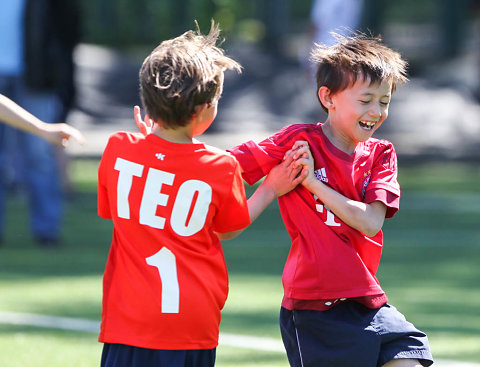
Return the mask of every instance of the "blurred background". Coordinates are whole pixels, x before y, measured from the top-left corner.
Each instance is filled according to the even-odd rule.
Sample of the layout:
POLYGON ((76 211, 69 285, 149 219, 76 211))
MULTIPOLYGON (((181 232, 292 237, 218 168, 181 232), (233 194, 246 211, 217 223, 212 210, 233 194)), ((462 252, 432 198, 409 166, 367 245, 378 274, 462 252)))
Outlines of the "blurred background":
MULTIPOLYGON (((228 141, 230 145, 253 138, 259 138, 289 123, 321 121, 324 117, 317 102, 315 87, 306 64, 312 41, 326 42, 321 37, 334 28, 344 26, 383 37, 386 44, 398 51, 408 60, 410 82, 399 89, 393 100, 389 119, 378 133, 394 141, 400 155, 408 157, 421 155, 425 158, 476 159, 480 157, 478 146, 480 135, 479 110, 480 88, 480 2, 472 0, 419 0, 385 1, 379 0, 325 1, 314 10, 313 0, 86 0, 80 2, 83 22, 82 42, 75 50, 77 93, 76 105, 69 117, 70 122, 87 133, 90 144, 72 153, 87 155, 97 153, 96 146, 103 141, 111 123, 123 128, 132 128, 131 107, 138 102, 138 69, 146 55, 160 42, 193 28, 195 18, 204 32, 208 31, 212 18, 220 25, 225 38, 224 49, 244 66, 242 75, 227 75, 224 95, 222 99, 217 120, 207 134, 234 132, 238 140, 228 141)), ((222 146, 226 138, 205 137, 222 146)))
MULTIPOLYGON (((88 141, 83 147, 72 141, 63 157, 63 183, 67 198, 59 247, 47 249, 36 245, 26 227, 29 206, 17 187, 9 193, 4 237, 0 253, 0 366, 86 367, 99 364, 101 347, 96 340, 100 317, 102 276, 111 240, 111 223, 96 216, 97 165, 109 135, 116 130, 136 130, 133 118, 133 105, 139 104, 138 71, 144 59, 158 43, 193 28, 197 19, 203 32, 207 32, 212 18, 222 27, 226 52, 244 65, 242 74, 228 72, 216 122, 200 139, 223 149, 252 139, 258 141, 290 123, 317 123, 325 118, 316 98, 315 85, 307 59, 313 41, 331 42, 327 32, 341 25, 383 37, 386 44, 400 52, 409 63, 409 82, 399 87, 393 97, 388 119, 375 134, 393 141, 399 158, 399 179, 402 189, 401 211, 384 225, 385 246, 378 276, 390 299, 416 326, 427 332, 438 366, 478 367, 480 363, 480 133, 480 1, 466 0, 325 0, 314 4, 314 0, 79 0, 80 40, 73 52, 75 100, 65 120, 82 131, 88 141)), ((225 367, 256 366, 283 367, 288 365, 278 331, 278 311, 282 296, 281 274, 290 244, 275 202, 243 235, 223 246, 230 275, 230 294, 222 318, 218 365, 225 367)), ((246 188, 249 196, 255 188, 246 188)))

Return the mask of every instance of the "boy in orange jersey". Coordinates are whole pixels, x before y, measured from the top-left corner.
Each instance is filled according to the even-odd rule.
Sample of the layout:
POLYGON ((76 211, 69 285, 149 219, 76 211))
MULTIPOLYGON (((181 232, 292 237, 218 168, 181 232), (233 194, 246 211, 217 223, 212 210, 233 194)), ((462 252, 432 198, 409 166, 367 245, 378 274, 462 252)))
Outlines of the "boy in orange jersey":
POLYGON ((174 39, 162 42, 145 60, 139 72, 142 102, 150 119, 156 122, 152 135, 119 132, 110 137, 99 167, 98 198, 98 212, 101 217, 113 219, 113 238, 104 276, 103 312, 99 341, 104 342, 101 367, 210 367, 214 365, 219 332, 220 314, 228 293, 228 276, 220 240, 232 238, 250 224, 272 200, 296 186, 304 177, 286 161, 275 169, 247 202, 239 163, 232 155, 199 142, 194 138, 206 131, 216 117, 218 101, 222 92, 224 69, 240 70, 240 65, 224 54, 223 50, 216 46, 219 30, 213 25, 207 36, 190 31, 174 39))

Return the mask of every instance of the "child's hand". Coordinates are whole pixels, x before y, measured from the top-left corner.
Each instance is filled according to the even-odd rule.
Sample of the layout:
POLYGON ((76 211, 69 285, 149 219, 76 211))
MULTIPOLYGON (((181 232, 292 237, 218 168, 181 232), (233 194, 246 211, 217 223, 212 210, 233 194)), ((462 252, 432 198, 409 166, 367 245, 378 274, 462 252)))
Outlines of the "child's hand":
POLYGON ((293 166, 297 169, 302 169, 301 176, 305 177, 301 183, 306 187, 312 180, 316 180, 314 173, 314 160, 312 155, 307 141, 296 141, 290 150, 285 153, 284 160, 289 160, 293 161, 293 166))
POLYGON ((139 106, 134 106, 134 116, 135 122, 137 126, 141 133, 145 136, 151 133, 153 128, 153 124, 151 120, 148 115, 145 115, 145 119, 143 120, 141 115, 141 111, 139 106))
POLYGON ((41 136, 48 141, 53 144, 65 148, 68 144, 69 140, 72 138, 82 145, 85 143, 85 139, 82 133, 77 129, 72 126, 65 123, 54 123, 56 124, 42 123, 43 129, 41 136))
POLYGON ((300 183, 305 179, 305 175, 303 173, 302 166, 295 166, 294 162, 292 158, 288 158, 279 163, 278 165, 271 169, 269 173, 265 179, 263 185, 267 185, 274 193, 276 197, 284 195, 292 190, 300 183))

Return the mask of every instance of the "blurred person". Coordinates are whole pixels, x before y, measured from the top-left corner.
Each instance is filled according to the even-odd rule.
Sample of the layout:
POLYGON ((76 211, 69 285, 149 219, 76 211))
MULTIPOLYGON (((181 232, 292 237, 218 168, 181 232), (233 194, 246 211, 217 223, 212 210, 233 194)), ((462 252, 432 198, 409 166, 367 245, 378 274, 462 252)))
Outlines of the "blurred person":
POLYGON ((278 198, 281 214, 292 241, 291 247, 283 272, 284 297, 282 303, 280 318, 281 333, 291 367, 344 366, 366 366, 411 367, 430 366, 433 362, 427 336, 412 324, 390 303, 376 276, 382 253, 384 220, 395 215, 399 208, 400 188, 397 179, 397 159, 393 143, 371 137, 387 118, 392 95, 397 85, 406 81, 406 63, 399 54, 384 45, 379 38, 357 34, 347 37, 336 35, 337 43, 331 45, 317 44, 312 51, 312 60, 316 66, 318 100, 328 116, 324 123, 290 125, 257 144, 251 141, 227 150, 237 158, 242 168, 242 176, 252 186, 285 158, 300 164, 308 176, 293 190, 278 198))
POLYGON ((331 32, 344 35, 350 35, 357 30, 361 23, 363 11, 363 0, 314 0, 311 10, 310 16, 311 28, 308 47, 301 51, 301 63, 308 69, 310 76, 313 72, 314 67, 309 60, 309 53, 313 44, 318 43, 318 44, 331 45, 336 42, 335 38, 331 32))
MULTIPOLYGON (((151 134, 140 133, 118 132, 109 137, 98 171, 98 216, 113 220, 113 236, 103 280, 103 309, 99 341, 104 343, 101 367, 213 367, 215 362, 221 312, 228 294, 228 276, 220 240, 232 239, 246 227, 278 196, 290 190, 305 177, 294 169, 288 160, 277 166, 247 201, 239 164, 232 155, 196 140, 214 121, 223 87, 224 71, 229 69, 240 70, 240 65, 226 55, 217 45, 219 30, 213 23, 209 35, 189 31, 178 37, 162 42, 145 60, 140 71, 140 95, 147 114, 145 122, 155 124, 151 134)), ((135 118, 141 120, 138 105, 135 109, 135 118)))
MULTIPOLYGON (((17 103, 42 121, 49 123, 63 121, 74 99, 72 51, 79 38, 79 13, 75 0, 3 0, 0 4, 0 92, 17 103)), ((40 245, 46 247, 56 247, 59 243, 63 205, 63 195, 59 170, 55 147, 37 136, 0 124, 0 202, 0 238, 3 237, 4 227, 5 191, 7 187, 9 170, 14 172, 14 177, 23 184, 28 195, 30 210, 30 224, 34 240, 40 245)))
POLYGON ((363 0, 315 0, 312 7, 311 14, 311 21, 313 25, 313 42, 326 45, 331 45, 336 43, 336 39, 332 32, 346 36, 351 34, 356 31, 361 22, 363 7, 363 0))

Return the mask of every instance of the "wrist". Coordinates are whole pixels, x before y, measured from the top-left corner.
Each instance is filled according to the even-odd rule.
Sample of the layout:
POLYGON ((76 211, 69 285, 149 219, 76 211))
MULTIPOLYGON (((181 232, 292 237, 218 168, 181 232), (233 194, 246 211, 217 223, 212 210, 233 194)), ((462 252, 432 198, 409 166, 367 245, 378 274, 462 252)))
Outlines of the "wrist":
POLYGON ((302 185, 307 189, 310 191, 311 191, 316 184, 321 181, 317 180, 314 176, 308 176, 302 181, 302 185))
POLYGON ((279 197, 280 195, 270 183, 270 181, 266 180, 264 180, 258 189, 262 194, 263 196, 271 201, 272 201, 279 197))

